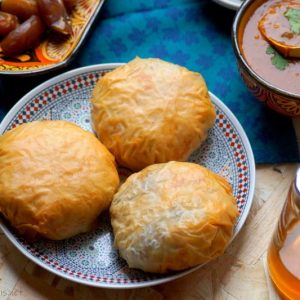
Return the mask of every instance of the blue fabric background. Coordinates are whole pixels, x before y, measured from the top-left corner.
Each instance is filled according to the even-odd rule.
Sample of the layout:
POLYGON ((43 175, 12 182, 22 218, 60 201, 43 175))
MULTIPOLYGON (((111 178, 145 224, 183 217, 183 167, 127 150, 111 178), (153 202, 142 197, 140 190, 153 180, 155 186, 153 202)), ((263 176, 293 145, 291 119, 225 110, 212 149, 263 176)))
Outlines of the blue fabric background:
MULTIPOLYGON (((101 63, 122 62, 127 62, 136 56, 145 57, 158 57, 185 66, 190 69, 202 73, 210 90, 217 96, 231 109, 243 126, 248 136, 254 152, 256 163, 299 162, 299 156, 295 135, 290 119, 282 116, 270 110, 260 103, 250 94, 242 81, 238 72, 231 40, 231 28, 235 13, 208 0, 133 0, 129 1, 113 0, 106 0, 92 30, 76 58, 69 68, 101 63)), ((0 118, 6 111, 3 107, 0 111, 0 118)))

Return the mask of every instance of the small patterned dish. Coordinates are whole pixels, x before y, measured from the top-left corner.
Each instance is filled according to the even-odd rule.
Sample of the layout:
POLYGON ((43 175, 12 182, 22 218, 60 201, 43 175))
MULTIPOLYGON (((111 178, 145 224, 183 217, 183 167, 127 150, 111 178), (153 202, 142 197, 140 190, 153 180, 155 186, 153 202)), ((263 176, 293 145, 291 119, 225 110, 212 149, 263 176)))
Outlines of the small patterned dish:
POLYGON ((34 75, 43 73, 66 66, 74 56, 83 42, 89 31, 105 0, 78 0, 75 5, 70 14, 73 32, 71 36, 67 38, 62 37, 56 34, 48 33, 46 38, 34 49, 14 58, 5 57, 0 51, 0 75, 34 75))
POLYGON ((215 2, 227 8, 234 10, 238 10, 241 5, 243 1, 244 0, 212 0, 215 2))
MULTIPOLYGON (((9 226, 4 219, 0 217, 0 227, 13 244, 27 257, 44 268, 60 276, 80 283, 98 287, 117 288, 126 288, 143 287, 163 283, 184 276, 200 267, 196 267, 182 272, 169 273, 162 275, 145 273, 134 269, 129 269, 125 261, 121 259, 117 252, 113 247, 113 236, 108 213, 104 214, 99 217, 99 227, 93 232, 79 235, 67 240, 59 241, 40 240, 33 243, 28 243, 9 226)), ((0 125, 0 134, 23 123, 41 119, 59 119, 66 120, 76 123, 86 130, 91 130, 89 98, 97 80, 107 72, 120 65, 118 64, 106 64, 86 67, 74 70, 58 76, 42 84, 23 97, 9 112, 0 125)), ((243 225, 249 212, 253 198, 255 182, 255 165, 252 150, 246 135, 240 124, 230 110, 214 95, 210 94, 217 111, 217 118, 214 126, 210 131, 206 142, 190 156, 190 161, 204 165, 209 168, 227 178, 232 185, 240 215, 235 226, 234 237, 239 232, 243 225)), ((128 175, 128 171, 120 169, 120 175, 128 175)))

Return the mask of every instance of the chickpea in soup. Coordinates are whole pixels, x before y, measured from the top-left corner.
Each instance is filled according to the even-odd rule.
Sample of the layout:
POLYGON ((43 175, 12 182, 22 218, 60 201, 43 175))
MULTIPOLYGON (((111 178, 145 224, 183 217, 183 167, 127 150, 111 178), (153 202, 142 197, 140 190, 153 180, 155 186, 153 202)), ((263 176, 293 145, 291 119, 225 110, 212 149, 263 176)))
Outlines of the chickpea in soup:
POLYGON ((246 24, 240 41, 242 42, 242 52, 244 57, 253 70, 262 78, 278 88, 294 94, 300 94, 300 5, 300 1, 276 0, 264 1, 260 6, 256 5, 256 9, 249 10, 251 15, 245 16, 248 20, 246 24))

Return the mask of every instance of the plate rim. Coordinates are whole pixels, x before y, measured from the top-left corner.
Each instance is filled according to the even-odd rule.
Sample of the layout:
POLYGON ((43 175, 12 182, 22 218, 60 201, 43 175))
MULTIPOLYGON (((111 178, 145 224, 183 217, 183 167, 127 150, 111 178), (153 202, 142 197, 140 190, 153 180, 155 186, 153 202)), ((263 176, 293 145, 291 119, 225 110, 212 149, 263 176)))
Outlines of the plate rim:
POLYGON ((224 7, 234 10, 238 10, 241 5, 242 5, 242 1, 240 1, 240 5, 237 1, 231 0, 211 0, 214 2, 219 4, 224 7))
MULTIPOLYGON (((85 281, 79 278, 72 277, 56 270, 39 260, 19 244, 18 240, 4 223, 2 219, 0 219, 0 228, 13 245, 24 255, 29 259, 41 267, 54 274, 65 279, 82 284, 95 287, 119 289, 142 288, 161 284, 175 280, 191 273, 197 270, 204 265, 199 265, 165 278, 156 279, 142 282, 121 284, 115 283, 85 281)), ((249 214, 254 198, 255 183, 256 177, 255 160, 249 140, 241 124, 233 113, 216 95, 211 92, 209 92, 212 102, 217 104, 225 113, 234 125, 241 137, 249 160, 249 180, 250 180, 248 201, 245 205, 242 215, 236 228, 234 234, 227 247, 230 245, 241 230, 249 214)), ((54 85, 70 77, 82 74, 88 72, 103 71, 108 69, 112 69, 125 64, 123 63, 106 63, 104 64, 96 64, 77 68, 66 72, 49 79, 37 86, 26 94, 18 101, 15 104, 4 117, 0 124, 0 135, 2 135, 5 129, 21 107, 25 104, 37 94, 49 86, 54 85)))

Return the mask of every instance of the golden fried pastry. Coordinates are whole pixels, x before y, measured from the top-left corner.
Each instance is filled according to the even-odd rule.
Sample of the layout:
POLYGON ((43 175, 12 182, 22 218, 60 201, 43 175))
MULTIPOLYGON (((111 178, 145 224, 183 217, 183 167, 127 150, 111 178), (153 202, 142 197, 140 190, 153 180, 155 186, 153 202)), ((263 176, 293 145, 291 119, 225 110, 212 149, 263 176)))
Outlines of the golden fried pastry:
POLYGON ((163 273, 169 271, 180 270, 204 263, 222 254, 232 237, 233 229, 238 213, 235 199, 232 194, 231 186, 224 178, 203 167, 196 164, 184 162, 171 162, 149 166, 141 171, 130 176, 115 195, 110 208, 111 220, 115 237, 115 245, 121 255, 127 262, 129 267, 141 269, 147 272, 163 273))
POLYGON ((213 125, 215 118, 215 109, 210 99, 206 85, 200 74, 190 71, 183 67, 157 59, 143 59, 137 58, 127 64, 118 68, 107 74, 99 80, 95 87, 91 98, 93 127, 97 135, 103 143, 114 155, 118 164, 133 170, 139 170, 151 164, 173 160, 184 161, 201 143, 206 138, 208 129, 213 125))
POLYGON ((21 125, 0 136, 0 211, 20 233, 31 239, 40 236, 55 240, 64 239, 89 230, 99 214, 110 205, 113 196, 119 186, 119 179, 113 156, 99 141, 94 135, 69 122, 61 121, 37 121, 21 125))

